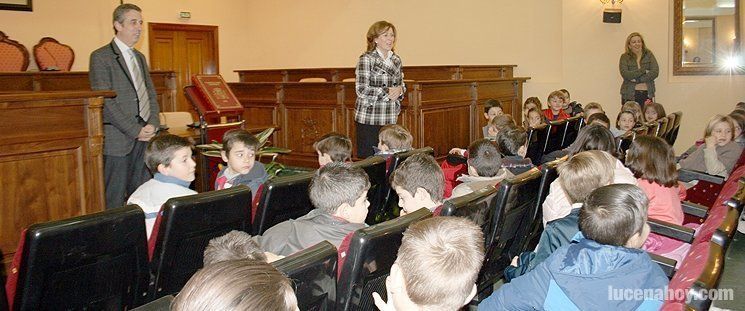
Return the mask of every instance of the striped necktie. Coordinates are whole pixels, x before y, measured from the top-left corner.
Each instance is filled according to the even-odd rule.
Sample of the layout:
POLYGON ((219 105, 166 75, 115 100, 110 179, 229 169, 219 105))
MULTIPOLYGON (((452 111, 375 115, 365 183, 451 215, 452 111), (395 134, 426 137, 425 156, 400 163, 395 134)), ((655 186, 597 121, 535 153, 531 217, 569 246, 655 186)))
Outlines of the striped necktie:
POLYGON ((146 123, 150 116, 150 111, 149 98, 146 85, 142 76, 142 72, 139 67, 135 53, 133 49, 130 49, 130 58, 132 65, 133 80, 139 101, 139 115, 146 123))

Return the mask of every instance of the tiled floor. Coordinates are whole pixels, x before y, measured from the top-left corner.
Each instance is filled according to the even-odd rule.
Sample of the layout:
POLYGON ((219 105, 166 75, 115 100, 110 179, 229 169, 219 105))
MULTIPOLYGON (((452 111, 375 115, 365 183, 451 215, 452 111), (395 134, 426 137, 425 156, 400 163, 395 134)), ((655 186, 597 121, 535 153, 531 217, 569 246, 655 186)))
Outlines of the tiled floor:
POLYGON ((745 268, 745 235, 737 232, 727 252, 724 267, 723 275, 719 285, 721 289, 733 288, 734 296, 734 300, 724 301, 715 301, 712 310, 717 308, 733 310, 745 310, 745 280, 744 276, 745 268))

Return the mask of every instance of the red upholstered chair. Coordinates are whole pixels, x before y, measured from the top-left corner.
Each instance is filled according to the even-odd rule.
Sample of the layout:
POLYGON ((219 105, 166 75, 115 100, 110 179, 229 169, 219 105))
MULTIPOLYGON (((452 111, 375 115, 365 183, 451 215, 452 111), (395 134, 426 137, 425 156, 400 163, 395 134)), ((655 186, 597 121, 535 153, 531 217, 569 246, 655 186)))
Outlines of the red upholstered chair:
POLYGON ((73 49, 67 45, 59 43, 56 39, 49 37, 43 37, 33 49, 34 57, 40 71, 70 71, 75 57, 73 49))
POLYGON ((673 294, 668 296, 661 310, 708 310, 712 301, 707 296, 708 290, 717 288, 721 276, 724 263, 724 252, 722 246, 712 242, 705 242, 694 244, 680 268, 671 280, 669 284, 668 292, 673 294), (681 308, 683 304, 687 304, 686 308, 681 308))
POLYGON ((29 54, 26 47, 14 40, 9 39, 1 30, 0 32, 0 72, 9 72, 26 71, 29 64, 29 54))

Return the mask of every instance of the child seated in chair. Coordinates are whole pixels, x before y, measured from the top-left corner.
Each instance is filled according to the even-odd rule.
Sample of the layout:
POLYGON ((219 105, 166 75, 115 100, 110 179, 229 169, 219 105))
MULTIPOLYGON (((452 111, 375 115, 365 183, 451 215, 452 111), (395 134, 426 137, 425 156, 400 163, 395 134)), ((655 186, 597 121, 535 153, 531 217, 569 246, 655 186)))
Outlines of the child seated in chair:
POLYGON ((603 112, 599 112, 601 113, 595 113, 591 115, 586 119, 587 125, 591 125, 596 124, 600 125, 608 129, 610 129, 611 122, 607 115, 603 112))
POLYGON ((319 167, 322 167, 330 163, 335 162, 343 163, 351 161, 352 151, 352 141, 346 136, 338 133, 332 132, 323 136, 313 144, 313 148, 317 152, 319 167))
POLYGON ((501 101, 494 99, 489 99, 485 102, 484 109, 484 116, 487 121, 487 126, 486 124, 482 129, 484 139, 490 136, 488 130, 489 126, 489 122, 496 117, 504 114, 501 101))
POLYGON ((225 235, 211 239, 204 251, 204 257, 203 262, 205 266, 216 263, 232 260, 258 260, 266 262, 272 262, 285 256, 278 256, 271 253, 267 253, 263 252, 257 242, 246 232, 236 230, 232 230, 225 235))
POLYGON ((524 123, 524 127, 526 130, 532 128, 536 128, 546 123, 544 121, 544 116, 538 108, 532 108, 528 110, 526 114, 526 118, 524 123))
POLYGON ((621 111, 617 116, 616 124, 615 128, 610 129, 613 134, 615 138, 625 135, 633 130, 636 125, 635 117, 634 112, 630 111, 621 111))
POLYGON ((565 98, 565 94, 561 91, 556 90, 550 93, 547 100, 548 108, 544 110, 544 116, 547 121, 554 121, 567 119, 571 116, 566 112, 563 109, 565 98))
POLYGON ((720 115, 716 115, 710 119, 705 131, 704 140, 704 144, 695 148, 693 152, 679 163, 682 169, 704 172, 711 175, 721 176, 727 178, 732 171, 742 152, 743 148, 734 141, 734 125, 732 119, 726 116, 720 115))
POLYGON ((653 262, 647 253, 640 249, 650 232, 646 217, 648 200, 642 190, 632 185, 619 184, 605 186, 595 190, 587 197, 579 214, 579 227, 581 232, 574 236, 571 244, 560 247, 532 271, 502 286, 479 305, 479 310, 657 310, 663 305, 661 299, 669 281, 659 266, 653 262), (651 293, 632 297, 626 296, 618 298, 609 294, 616 290, 651 293))
POLYGON ((404 161, 396 170, 391 173, 390 181, 392 189, 395 191, 399 198, 400 215, 402 216, 415 211, 421 208, 426 208, 434 213, 432 215, 439 215, 441 210, 444 190, 444 176, 440 167, 432 156, 423 153, 419 153, 411 156, 404 161))
MULTIPOLYGON (((605 113, 605 112, 600 104, 596 102, 589 102, 585 107, 583 112, 585 120, 588 120, 591 115, 598 113, 605 113)), ((589 124, 589 121, 585 123, 589 124)))
POLYGON ((162 205, 171 198, 197 194, 194 190, 189 189, 189 185, 195 178, 196 163, 192 158, 192 144, 185 138, 169 134, 155 136, 149 143, 144 154, 146 166, 154 173, 154 177, 137 188, 128 199, 127 204, 136 204, 142 208, 145 214, 146 233, 149 238, 153 229, 154 224, 162 205))
POLYGON ((454 188, 452 192, 451 198, 462 196, 488 186, 494 186, 504 179, 514 175, 507 170, 502 168, 501 160, 501 156, 495 143, 486 139, 480 139, 475 141, 469 146, 468 153, 468 175, 463 175, 456 179, 462 183, 454 188))
POLYGON ((536 109, 541 112, 542 103, 538 97, 530 97, 525 100, 525 101, 522 108, 523 110, 523 119, 524 121, 529 119, 528 116, 528 112, 532 109, 536 109))
POLYGON ((228 260, 207 265, 192 276, 171 304, 170 310, 179 311, 201 310, 205 311, 244 310, 269 310, 298 311, 297 300, 291 280, 272 265, 263 260, 242 259, 244 260, 228 260))
MULTIPOLYGON (((511 115, 504 114, 496 117, 492 119, 489 123, 487 131, 489 136, 483 138, 491 141, 495 141, 498 133, 504 129, 514 127, 516 126, 514 119, 511 115)), ((449 152, 450 154, 454 154, 466 157, 468 157, 468 149, 456 148, 452 148, 449 152)))
POLYGON ((484 238, 481 229, 471 221, 461 217, 435 217, 412 224, 404 233, 397 257, 386 280, 387 302, 382 299, 379 293, 373 293, 375 304, 380 311, 407 310, 458 310, 470 302, 477 292, 476 280, 484 258, 484 238))
MULTIPOLYGON (((613 173, 613 183, 624 183, 636 185, 637 181, 632 172, 619 160, 615 157, 617 150, 616 143, 609 130, 600 125, 595 124, 584 127, 580 132, 574 143, 568 147, 566 155, 570 157, 581 152, 591 150, 600 150, 612 155, 615 162, 613 173)), ((555 219, 561 218, 567 215, 571 209, 571 203, 565 191, 561 189, 560 184, 558 180, 554 180, 549 187, 549 192, 542 206, 543 216, 543 224, 555 219)))
POLYGON ((592 150, 579 153, 557 167, 559 175, 557 179, 562 189, 567 195, 571 204, 568 215, 551 221, 546 224, 535 251, 523 253, 513 259, 512 265, 506 268, 504 273, 505 279, 509 281, 532 270, 552 254, 559 247, 570 244, 573 237, 579 231, 578 222, 579 213, 584 201, 594 189, 610 184, 613 180, 613 170, 615 163, 615 158, 606 152, 597 150, 592 150))
POLYGON ((375 149, 375 155, 383 157, 387 159, 396 153, 408 151, 412 149, 413 136, 403 127, 396 124, 390 124, 382 127, 379 133, 379 138, 378 145, 375 149))
POLYGON ((527 134, 524 129, 517 127, 512 127, 500 131, 496 140, 497 148, 502 156, 501 162, 502 168, 509 170, 514 175, 518 175, 527 171, 534 167, 534 166, 529 158, 525 158, 527 151, 527 134))
POLYGON ((316 171, 309 185, 309 195, 311 202, 315 208, 307 214, 298 218, 285 221, 270 228, 262 235, 252 237, 263 250, 281 256, 286 256, 314 245, 325 240, 338 247, 347 234, 358 229, 364 228, 369 206, 367 195, 370 185, 367 175, 363 169, 351 166, 347 163, 338 163, 334 162, 326 165, 316 171))
POLYGON ((215 190, 225 189, 242 184, 248 186, 251 190, 252 196, 256 194, 260 185, 268 179, 268 175, 263 164, 255 160, 255 156, 256 152, 259 147, 259 141, 255 136, 242 129, 234 129, 225 133, 223 137, 223 149, 221 152, 221 158, 228 164, 218 174, 215 183, 215 190))
POLYGON ((562 108, 564 111, 572 117, 580 114, 583 113, 582 105, 576 101, 572 101, 570 95, 569 91, 565 89, 561 89, 560 91, 564 94, 564 98, 562 108))

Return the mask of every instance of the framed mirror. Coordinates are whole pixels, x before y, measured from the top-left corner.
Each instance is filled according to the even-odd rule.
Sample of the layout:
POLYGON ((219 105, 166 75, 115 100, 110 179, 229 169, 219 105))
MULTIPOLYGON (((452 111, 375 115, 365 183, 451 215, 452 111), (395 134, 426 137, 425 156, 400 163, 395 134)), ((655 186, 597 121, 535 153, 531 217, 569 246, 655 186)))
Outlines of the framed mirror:
POLYGON ((740 54, 742 50, 740 36, 741 0, 674 0, 674 55, 673 75, 710 75, 733 74, 745 74, 743 58, 740 54))

